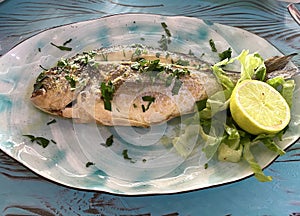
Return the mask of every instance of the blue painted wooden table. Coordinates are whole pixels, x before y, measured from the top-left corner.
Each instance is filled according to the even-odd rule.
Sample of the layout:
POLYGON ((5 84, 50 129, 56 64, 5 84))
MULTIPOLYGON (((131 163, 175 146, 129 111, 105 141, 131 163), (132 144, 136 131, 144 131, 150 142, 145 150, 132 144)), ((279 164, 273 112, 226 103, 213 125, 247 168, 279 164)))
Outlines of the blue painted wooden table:
MULTIPOLYGON (((261 183, 252 177, 230 184, 202 190, 177 194, 128 197, 90 191, 84 191, 66 187, 47 180, 33 173, 21 164, 0 151, 0 215, 138 215, 142 216, 155 215, 185 215, 217 215, 221 216, 230 215, 234 216, 247 215, 264 216, 268 215, 281 216, 292 216, 300 215, 300 141, 288 148, 286 155, 279 158, 265 169, 265 173, 273 176, 273 182, 261 183)), ((177 0, 151 1, 142 0, 138 1, 123 0, 117 1, 96 1, 92 0, 82 1, 63 0, 59 1, 17 0, 1 0, 0 5, 0 55, 3 55, 13 47, 27 38, 45 29, 65 24, 97 18, 107 15, 131 12, 137 12, 167 15, 182 15, 195 17, 245 29, 266 39, 278 48, 282 53, 287 54, 300 51, 300 28, 290 16, 286 8, 288 3, 273 0, 258 1, 254 0, 242 1, 226 0, 222 1, 206 0, 181 1, 177 0)), ((299 55, 293 60, 299 68, 300 59, 299 55)))

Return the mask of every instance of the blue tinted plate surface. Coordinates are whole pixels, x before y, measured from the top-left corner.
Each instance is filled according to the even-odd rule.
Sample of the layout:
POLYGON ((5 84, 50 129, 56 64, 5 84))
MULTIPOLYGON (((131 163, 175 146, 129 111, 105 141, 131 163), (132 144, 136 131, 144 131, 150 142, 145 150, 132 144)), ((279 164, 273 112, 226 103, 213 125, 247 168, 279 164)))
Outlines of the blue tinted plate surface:
MULTIPOLYGON (((201 150, 201 144, 190 143, 194 148, 187 158, 181 156, 173 146, 163 144, 160 139, 164 135, 170 135, 175 127, 181 127, 180 121, 173 121, 146 129, 134 129, 130 127, 105 127, 94 124, 76 124, 71 120, 54 117, 40 111, 33 107, 29 100, 36 77, 41 71, 40 65, 46 68, 52 67, 60 58, 72 56, 78 53, 104 47, 108 47, 120 45, 142 44, 156 48, 160 48, 162 35, 167 34, 161 23, 166 23, 171 33, 171 42, 168 46, 168 51, 187 54, 191 52, 209 63, 218 62, 218 55, 212 52, 208 41, 213 38, 219 51, 231 47, 235 56, 244 49, 249 49, 251 53, 257 51, 265 58, 281 54, 278 50, 262 38, 240 29, 204 21, 196 18, 178 17, 169 17, 156 15, 138 14, 124 14, 67 25, 47 30, 23 42, 0 58, 0 118, 3 123, 0 126, 0 148, 5 152, 41 176, 58 183, 76 188, 131 195, 173 193, 206 188, 239 180, 253 174, 246 162, 234 163, 226 163, 213 160, 205 170, 206 157, 201 150), (54 140, 57 144, 51 143, 45 149, 27 139, 23 134, 30 134, 54 140), (68 52, 59 50, 49 43, 62 44, 72 38, 68 46, 72 47, 72 51, 68 52), (101 145, 111 134, 115 134, 113 147, 108 148, 101 145), (122 153, 125 149, 134 162, 124 159, 122 153), (94 162, 92 166, 86 167, 87 162, 94 162), (54 119, 56 123, 48 125, 46 124, 54 119)), ((298 137, 299 110, 292 109, 292 121, 283 141, 278 144, 285 149, 294 142, 298 137)), ((261 145, 253 146, 253 152, 261 166, 265 167, 275 159, 276 155, 261 145)), ((296 88, 294 108, 298 105, 300 90, 296 88)))

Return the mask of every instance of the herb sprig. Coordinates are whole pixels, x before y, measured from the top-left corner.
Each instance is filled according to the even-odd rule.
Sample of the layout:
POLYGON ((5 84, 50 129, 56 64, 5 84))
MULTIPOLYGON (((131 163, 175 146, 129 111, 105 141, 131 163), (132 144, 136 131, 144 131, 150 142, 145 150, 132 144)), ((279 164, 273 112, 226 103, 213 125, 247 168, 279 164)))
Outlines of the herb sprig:
POLYGON ((142 100, 149 103, 147 104, 146 108, 143 104, 142 107, 143 112, 145 112, 149 109, 151 104, 155 102, 155 97, 149 96, 144 96, 143 95, 142 100))
MULTIPOLYGON (((49 145, 50 141, 50 140, 47 139, 43 137, 36 137, 33 135, 22 135, 31 139, 29 140, 32 142, 36 142, 36 143, 44 148, 45 148, 49 145)), ((54 142, 52 141, 54 143, 55 145, 55 140, 54 142)))
POLYGON ((108 147, 112 146, 113 142, 114 142, 113 138, 114 138, 112 134, 111 136, 110 136, 107 138, 105 143, 102 143, 100 144, 106 147, 108 147))
POLYGON ((105 82, 101 82, 100 86, 103 102, 104 100, 104 108, 107 110, 111 111, 111 101, 113 100, 113 96, 115 91, 115 88, 111 81, 108 81, 107 85, 105 82))
POLYGON ((54 46, 59 49, 63 51, 72 51, 72 48, 70 47, 65 46, 61 45, 57 45, 52 42, 49 43, 53 46, 54 46))

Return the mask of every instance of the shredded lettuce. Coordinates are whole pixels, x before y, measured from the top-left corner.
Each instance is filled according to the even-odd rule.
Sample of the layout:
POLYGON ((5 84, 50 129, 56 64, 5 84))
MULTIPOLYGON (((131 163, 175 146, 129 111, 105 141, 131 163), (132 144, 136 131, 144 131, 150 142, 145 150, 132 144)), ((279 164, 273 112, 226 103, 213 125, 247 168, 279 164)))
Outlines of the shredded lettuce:
POLYGON ((174 147, 182 157, 187 157, 191 150, 187 144, 191 138, 198 136, 198 142, 203 144, 202 150, 205 154, 208 162, 216 156, 219 161, 236 162, 244 160, 249 164, 256 178, 261 182, 271 181, 272 177, 265 175, 262 170, 251 151, 251 147, 255 144, 263 144, 270 150, 276 152, 279 156, 286 153, 279 147, 274 140, 281 140, 282 136, 288 127, 276 134, 268 134, 252 135, 241 129, 234 121, 230 115, 229 109, 229 105, 231 94, 237 83, 241 82, 248 79, 255 79, 264 81, 280 92, 291 108, 292 100, 295 87, 294 80, 286 80, 282 77, 275 77, 266 81, 266 67, 263 58, 257 53, 249 54, 249 50, 243 50, 240 55, 234 58, 227 58, 219 62, 212 66, 212 70, 219 83, 223 86, 223 90, 217 92, 207 99, 197 103, 198 113, 184 121, 185 125, 192 124, 184 129, 186 130, 171 141, 174 147), (223 69, 223 67, 236 61, 240 62, 241 68, 241 74, 240 78, 237 82, 230 79, 223 69), (225 120, 219 116, 226 116, 225 120), (218 124, 212 123, 217 121, 218 124), (194 126, 198 123, 198 127, 194 126))
POLYGON ((201 126, 199 132, 203 140, 205 144, 205 145, 202 149, 205 154, 208 161, 211 160, 216 153, 224 137, 219 137, 221 136, 216 135, 216 132, 213 127, 212 129, 211 127, 211 131, 213 131, 209 134, 205 133, 205 132, 201 126))
MULTIPOLYGON (((275 152, 279 155, 282 155, 286 153, 273 141, 277 138, 280 139, 284 131, 271 135, 263 134, 256 136, 254 136, 238 128, 238 127, 229 116, 228 121, 229 123, 224 126, 225 132, 222 138, 221 144, 216 145, 218 148, 218 159, 233 162, 238 162, 243 158, 248 162, 254 173, 256 178, 260 181, 269 181, 273 179, 269 176, 265 176, 260 166, 256 161, 250 150, 250 146, 254 143, 258 143, 259 142, 265 145, 270 150, 275 152)), ((221 67, 237 60, 241 63, 241 75, 237 83, 241 82, 245 80, 254 78, 259 80, 264 81, 266 76, 266 67, 263 58, 257 53, 249 54, 249 50, 243 50, 239 56, 230 60, 226 59, 216 64, 212 68, 213 72, 225 89, 223 92, 226 98, 229 98, 235 85, 226 75, 221 67)), ((270 85, 277 89, 285 99, 291 108, 293 94, 295 86, 294 80, 284 80, 283 77, 276 77, 265 81, 270 85)), ((227 106, 228 101, 225 101, 223 106, 227 106)), ((205 152, 207 149, 203 148, 205 152)))
POLYGON ((183 134, 181 136, 175 137, 172 141, 172 143, 177 152, 183 157, 185 158, 189 156, 191 152, 192 152, 195 145, 195 141, 198 139, 199 133, 199 125, 191 124, 189 125, 187 125, 185 129, 183 134))
POLYGON ((243 157, 249 164, 251 168, 254 173, 255 176, 259 181, 264 182, 272 181, 272 177, 270 176, 266 176, 263 172, 261 167, 255 159, 255 158, 252 153, 250 149, 251 145, 251 141, 249 139, 245 139, 244 141, 243 139, 243 157))
POLYGON ((266 81, 267 83, 279 91, 281 94, 283 96, 290 107, 292 106, 293 93, 295 88, 295 84, 294 80, 284 80, 284 78, 280 76, 276 76, 278 77, 275 77, 266 81))
POLYGON ((244 80, 251 79, 254 77, 257 79, 262 80, 264 80, 266 72, 266 67, 265 67, 263 58, 257 53, 249 54, 249 50, 243 50, 242 52, 236 59, 240 62, 241 66, 241 76, 238 82, 240 82, 244 80))
POLYGON ((222 142, 218 149, 218 160, 222 161, 233 162, 235 163, 240 161, 242 157, 243 150, 243 146, 241 145, 240 144, 238 149, 234 149, 230 147, 227 144, 223 143, 222 142))

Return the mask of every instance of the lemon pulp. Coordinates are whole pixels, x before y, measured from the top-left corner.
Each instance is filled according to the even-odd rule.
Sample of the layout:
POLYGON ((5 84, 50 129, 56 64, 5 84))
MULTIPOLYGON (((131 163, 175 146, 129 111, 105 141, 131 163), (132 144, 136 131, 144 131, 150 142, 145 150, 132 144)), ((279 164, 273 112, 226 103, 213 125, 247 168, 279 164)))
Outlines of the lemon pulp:
POLYGON ((287 103, 280 93, 275 89, 271 86, 264 82, 255 80, 245 80, 238 84, 233 91, 230 100, 230 108, 231 114, 236 123, 243 129, 248 132, 255 135, 261 134, 263 133, 270 134, 279 132, 287 126, 290 120, 290 109, 287 103))

